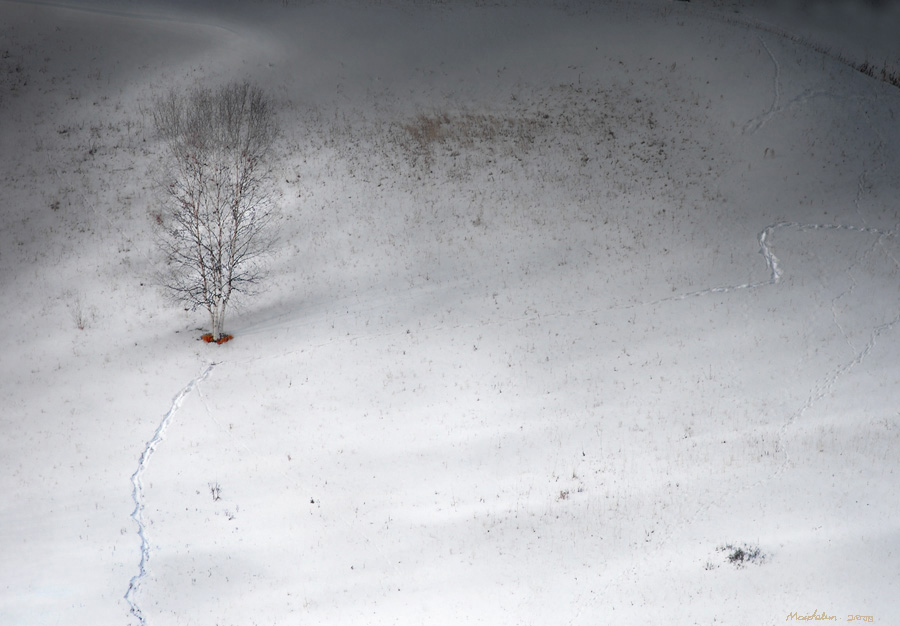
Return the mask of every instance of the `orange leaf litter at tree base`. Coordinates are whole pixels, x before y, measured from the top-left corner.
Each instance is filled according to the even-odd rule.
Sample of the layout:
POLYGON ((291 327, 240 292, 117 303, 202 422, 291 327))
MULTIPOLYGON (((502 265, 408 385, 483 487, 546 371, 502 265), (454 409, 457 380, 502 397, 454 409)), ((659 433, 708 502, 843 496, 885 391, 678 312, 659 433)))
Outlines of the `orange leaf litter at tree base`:
POLYGON ((207 333, 201 336, 201 338, 204 342, 209 343, 223 344, 233 339, 233 335, 221 335, 218 339, 214 339, 212 333, 207 333))

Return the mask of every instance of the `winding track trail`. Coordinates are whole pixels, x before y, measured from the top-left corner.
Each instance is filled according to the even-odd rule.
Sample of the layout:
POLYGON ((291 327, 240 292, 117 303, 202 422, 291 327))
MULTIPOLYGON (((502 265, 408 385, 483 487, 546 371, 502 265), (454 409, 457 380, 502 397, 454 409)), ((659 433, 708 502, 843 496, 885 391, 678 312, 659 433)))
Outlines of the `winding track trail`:
MULTIPOLYGON (((786 441, 789 430, 803 418, 815 405, 832 392, 839 381, 867 358, 881 337, 900 325, 900 312, 891 319, 872 328, 864 345, 854 346, 838 318, 836 304, 838 300, 853 291, 852 287, 832 299, 831 306, 834 322, 850 348, 852 357, 839 364, 813 385, 805 401, 785 417, 777 431, 775 450, 782 457, 775 468, 758 480, 743 486, 729 495, 730 500, 736 500, 749 490, 756 489, 778 478, 790 467, 792 460, 786 441)), ((764 257, 770 276, 761 281, 715 287, 676 295, 648 302, 636 303, 626 308, 650 306, 716 294, 722 294, 780 284, 784 273, 780 261, 772 249, 772 237, 780 230, 817 231, 848 231, 877 236, 869 252, 878 248, 900 269, 900 259, 884 246, 884 240, 897 234, 900 224, 889 230, 860 225, 829 223, 808 223, 781 221, 765 226, 758 236, 760 254, 764 257)), ((780 83, 781 68, 777 59, 763 37, 757 37, 774 66, 772 102, 766 111, 749 121, 743 128, 744 134, 752 135, 760 130, 775 116, 812 98, 837 96, 826 92, 806 92, 783 104, 780 83)), ((885 161, 881 157, 873 170, 866 169, 858 176, 855 209, 863 225, 867 221, 861 209, 861 200, 867 189, 870 176, 886 167, 885 161)), ((669 523, 657 537, 655 546, 658 550, 670 541, 678 526, 669 523)), ((705 515, 713 508, 722 504, 713 499, 700 504, 689 518, 696 519, 705 515)), ((649 557, 645 554, 638 565, 631 566, 621 575, 626 578, 634 578, 640 566, 646 566, 649 557)), ((869 127, 879 139, 876 154, 882 152, 885 142, 877 126, 866 116, 869 127)), ((608 579, 602 589, 600 597, 607 597, 617 580, 608 579)), ((570 623, 581 617, 580 608, 570 623)))
POLYGON ((131 518, 138 524, 138 534, 141 540, 141 549, 138 573, 130 579, 128 589, 124 596, 129 605, 131 613, 136 616, 142 626, 146 625, 147 621, 134 597, 147 573, 151 552, 149 540, 143 513, 144 505, 142 476, 156 448, 162 440, 167 429, 172 419, 180 408, 185 398, 203 381, 209 376, 216 364, 212 361, 199 376, 193 379, 176 394, 169 409, 163 417, 153 436, 148 442, 140 457, 137 469, 131 476, 131 481, 133 486, 132 499, 135 505, 131 518))
POLYGON ((794 229, 802 231, 829 230, 841 230, 872 234, 882 237, 888 237, 894 235, 894 231, 888 231, 876 228, 844 224, 819 223, 778 222, 765 227, 758 236, 759 250, 765 260, 770 272, 769 278, 761 281, 731 285, 718 286, 692 292, 688 292, 652 301, 633 304, 623 308, 634 308, 654 305, 714 294, 723 294, 748 289, 752 289, 780 283, 784 272, 781 266, 779 258, 773 252, 769 242, 773 234, 779 230, 794 229))
MULTIPOLYGON (((769 279, 756 282, 714 287, 647 302, 633 304, 624 308, 636 308, 686 300, 692 298, 752 289, 779 284, 784 274, 780 261, 772 250, 771 241, 773 234, 780 230, 818 231, 829 230, 849 231, 878 236, 872 250, 882 244, 884 238, 895 236, 896 232, 871 227, 829 223, 805 223, 783 221, 768 225, 758 235, 760 251, 770 272, 769 279)), ((781 454, 781 461, 769 474, 750 484, 745 485, 730 495, 732 499, 749 490, 771 481, 783 473, 791 463, 791 457, 784 442, 788 430, 799 420, 820 400, 830 393, 840 379, 865 360, 875 346, 879 338, 900 323, 900 312, 894 318, 873 328, 866 343, 862 348, 856 349, 852 358, 836 367, 823 378, 816 382, 802 406, 790 413, 778 429, 776 448, 781 454)), ((657 537, 655 545, 658 549, 670 540, 677 527, 670 524, 657 537)), ((718 503, 713 499, 699 506, 690 517, 694 519, 701 517, 718 503)), ((610 578, 602 588, 601 597, 606 597, 615 581, 610 578)), ((900 261, 892 254, 884 249, 885 254, 900 268, 900 261)), ((636 573, 638 566, 634 565, 625 571, 630 576, 636 573)), ((574 623, 581 615, 583 609, 579 609, 569 623, 574 623)), ((646 555, 640 562, 644 565, 647 561, 646 555)), ((837 325, 845 337, 844 329, 837 325)))

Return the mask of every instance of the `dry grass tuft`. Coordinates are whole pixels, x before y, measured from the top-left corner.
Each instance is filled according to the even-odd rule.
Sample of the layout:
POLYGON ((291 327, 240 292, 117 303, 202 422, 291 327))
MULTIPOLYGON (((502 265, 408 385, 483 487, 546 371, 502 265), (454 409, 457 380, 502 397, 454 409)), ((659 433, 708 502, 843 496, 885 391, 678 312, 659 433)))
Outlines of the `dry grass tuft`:
POLYGON ((401 125, 402 134, 395 139, 413 161, 424 160, 426 164, 431 162, 437 151, 441 150, 454 157, 460 149, 483 145, 503 143, 523 148, 533 143, 536 133, 551 125, 549 116, 537 117, 519 114, 509 116, 481 113, 462 112, 455 114, 438 112, 429 114, 420 113, 410 121, 401 125))

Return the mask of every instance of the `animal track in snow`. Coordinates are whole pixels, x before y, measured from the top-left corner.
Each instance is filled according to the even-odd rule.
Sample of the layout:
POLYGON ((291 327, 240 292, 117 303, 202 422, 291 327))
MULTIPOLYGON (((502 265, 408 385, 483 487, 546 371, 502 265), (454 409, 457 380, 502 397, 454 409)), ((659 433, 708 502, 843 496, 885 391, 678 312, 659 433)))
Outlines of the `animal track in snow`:
POLYGON ((772 250, 769 243, 771 236, 778 230, 794 228, 801 231, 814 230, 843 230, 874 234, 881 236, 892 236, 894 232, 870 227, 841 224, 807 224, 796 222, 778 222, 767 226, 761 231, 758 237, 760 252, 763 256, 770 271, 770 277, 766 280, 742 284, 719 286, 672 296, 645 303, 634 304, 623 308, 633 308, 637 306, 648 306, 668 302, 683 300, 706 295, 727 293, 781 283, 783 272, 779 259, 772 250))
POLYGON ((133 486, 132 497, 135 507, 130 517, 138 524, 138 534, 141 540, 141 552, 138 573, 130 579, 129 586, 124 598, 128 603, 132 614, 136 616, 142 626, 146 625, 147 621, 134 597, 139 589, 142 580, 146 576, 150 557, 150 545, 143 514, 144 508, 142 475, 147 466, 154 451, 161 441, 172 419, 181 406, 184 400, 199 383, 206 379, 217 363, 210 363, 208 367, 197 377, 193 379, 175 396, 169 409, 163 417, 153 436, 146 445, 140 457, 137 469, 131 476, 131 481, 133 486))
MULTIPOLYGON (((838 321, 835 309, 836 302, 848 292, 843 292, 832 300, 832 313, 834 321, 845 340, 855 354, 854 358, 836 368, 822 380, 816 383, 805 403, 788 417, 779 430, 777 447, 783 451, 784 458, 773 474, 758 482, 745 488, 749 488, 767 481, 781 473, 789 462, 790 458, 781 442, 787 429, 817 402, 830 392, 841 377, 864 360, 871 351, 880 335, 900 322, 900 315, 885 323, 874 328, 866 345, 858 352, 848 338, 846 331, 838 321)), ((773 233, 782 229, 796 229, 802 231, 827 230, 841 230, 878 235, 878 244, 883 237, 893 236, 894 232, 871 227, 842 224, 805 224, 797 222, 778 222, 765 227, 759 235, 760 252, 765 259, 771 275, 768 280, 744 284, 712 288, 671 297, 651 303, 682 300, 689 298, 717 293, 726 293, 743 289, 750 289, 780 283, 783 273, 779 260, 770 247, 769 240, 773 233)), ((891 254, 887 254, 900 269, 900 262, 891 254)))
POLYGON ((779 109, 780 92, 779 87, 780 67, 777 60, 762 37, 758 37, 774 66, 773 87, 773 100, 768 110, 760 116, 747 123, 744 128, 744 133, 753 133, 764 125, 779 109))
MULTIPOLYGON (((805 402, 784 420, 777 432, 776 452, 781 451, 782 460, 772 471, 754 483, 745 485, 728 495, 730 499, 735 499, 748 490, 754 489, 777 478, 789 466, 791 459, 784 442, 788 429, 801 418, 819 401, 831 392, 841 378, 866 359, 877 343, 879 337, 900 323, 900 313, 888 321, 873 328, 865 345, 860 349, 855 349, 842 326, 838 323, 835 308, 837 300, 853 290, 849 290, 832 299, 832 313, 835 318, 835 323, 854 354, 853 358, 837 366, 814 384, 805 402)), ((649 302, 631 305, 623 308, 634 308, 684 300, 695 297, 733 292, 746 289, 753 289, 780 283, 784 273, 780 261, 771 248, 771 237, 777 230, 794 229, 801 231, 840 230, 877 235, 878 239, 871 249, 879 245, 885 237, 893 236, 896 232, 871 227, 842 224, 776 222, 765 227, 758 235, 760 251, 771 274, 768 279, 756 282, 710 288, 669 297, 649 302)), ((656 546, 663 546, 670 540, 677 527, 670 525, 662 528, 656 537, 656 546)), ((721 506, 720 502, 712 499, 697 508, 690 518, 698 519, 715 506, 721 506)), ((600 595, 607 594, 615 581, 607 580, 600 595)), ((900 270, 900 261, 888 251, 883 251, 900 270)), ((639 567, 635 565, 625 570, 632 575, 639 567)))
POLYGON ((792 109, 809 101, 820 98, 831 98, 862 102, 868 101, 868 98, 847 94, 839 94, 832 91, 807 89, 783 103, 780 85, 781 68, 775 56, 762 37, 757 37, 771 60, 774 67, 773 84, 773 96, 772 101, 767 110, 744 124, 741 131, 745 135, 752 135, 761 129, 774 117, 779 114, 792 109))

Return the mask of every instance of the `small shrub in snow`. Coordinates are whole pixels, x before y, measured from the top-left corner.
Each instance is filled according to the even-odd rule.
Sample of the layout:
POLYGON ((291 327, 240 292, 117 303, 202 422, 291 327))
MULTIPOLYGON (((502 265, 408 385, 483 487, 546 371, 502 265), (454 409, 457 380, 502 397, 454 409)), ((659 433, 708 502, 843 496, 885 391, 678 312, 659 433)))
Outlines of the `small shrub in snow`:
POLYGON ((745 543, 740 545, 727 544, 724 546, 720 546, 717 550, 725 553, 728 562, 738 568, 744 567, 748 563, 761 564, 766 561, 766 556, 758 546, 752 546, 745 543))
POLYGON ((93 316, 85 307, 82 299, 79 294, 74 294, 70 310, 73 322, 78 330, 83 331, 88 327, 89 321, 93 316))

